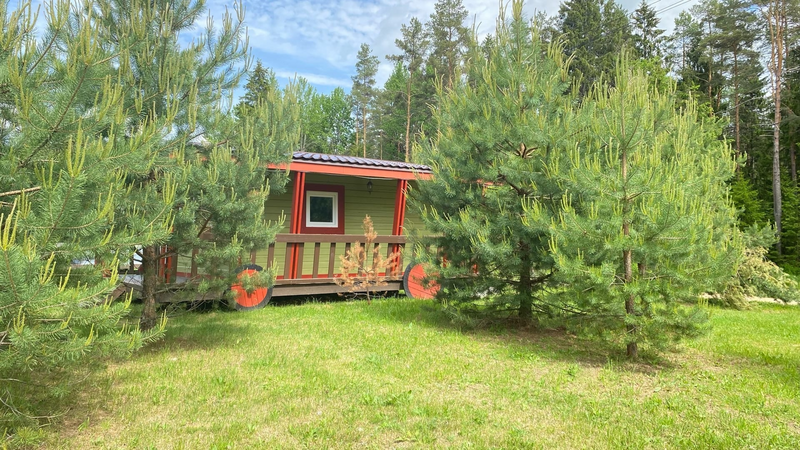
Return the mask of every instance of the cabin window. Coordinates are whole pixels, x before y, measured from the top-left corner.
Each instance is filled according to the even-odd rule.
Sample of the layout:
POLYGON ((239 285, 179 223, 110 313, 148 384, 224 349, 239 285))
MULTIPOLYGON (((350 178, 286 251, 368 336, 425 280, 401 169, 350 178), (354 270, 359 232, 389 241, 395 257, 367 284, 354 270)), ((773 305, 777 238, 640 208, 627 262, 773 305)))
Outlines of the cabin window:
POLYGON ((316 227, 337 228, 339 220, 338 213, 338 202, 339 200, 337 192, 312 191, 307 191, 306 196, 306 227, 316 227))
POLYGON ((301 225, 301 234, 344 234, 345 214, 345 190, 343 185, 313 184, 305 184, 305 192, 303 197, 301 225))

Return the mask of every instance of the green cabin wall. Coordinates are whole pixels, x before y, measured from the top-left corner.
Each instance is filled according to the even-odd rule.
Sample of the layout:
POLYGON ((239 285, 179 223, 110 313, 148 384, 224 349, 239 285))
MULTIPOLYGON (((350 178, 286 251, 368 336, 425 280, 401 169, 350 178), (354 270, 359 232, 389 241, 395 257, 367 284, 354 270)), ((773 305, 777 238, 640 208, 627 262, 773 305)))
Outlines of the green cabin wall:
MULTIPOLYGON (((306 184, 323 184, 344 186, 344 216, 345 234, 363 235, 362 223, 365 216, 370 215, 376 232, 382 236, 391 235, 397 185, 397 179, 369 179, 351 176, 341 176, 312 173, 306 173, 306 184), (371 194, 367 189, 367 181, 372 181, 373 186, 371 194)), ((282 193, 270 195, 265 205, 265 220, 273 222, 284 222, 280 233, 289 233, 292 211, 293 181, 291 179, 282 193)), ((283 275, 286 252, 286 243, 275 243, 274 264, 277 276, 283 275)), ((306 245, 304 249, 303 262, 303 275, 311 276, 314 257, 314 245, 306 245)), ((319 276, 326 276, 328 272, 328 264, 330 253, 330 244, 323 244, 320 248, 319 276)), ((409 231, 421 223, 418 214, 407 206, 404 227, 409 231)), ((178 260, 178 272, 188 274, 191 270, 191 258, 182 255, 178 260)), ((338 275, 340 256, 345 254, 345 244, 336 244, 333 273, 338 275)), ((263 267, 267 267, 268 249, 257 250, 255 263, 263 267)), ((384 243, 380 249, 385 254, 387 249, 384 243)), ((402 259, 406 265, 410 259, 406 256, 402 259)), ((404 230, 404 235, 410 234, 404 230)))

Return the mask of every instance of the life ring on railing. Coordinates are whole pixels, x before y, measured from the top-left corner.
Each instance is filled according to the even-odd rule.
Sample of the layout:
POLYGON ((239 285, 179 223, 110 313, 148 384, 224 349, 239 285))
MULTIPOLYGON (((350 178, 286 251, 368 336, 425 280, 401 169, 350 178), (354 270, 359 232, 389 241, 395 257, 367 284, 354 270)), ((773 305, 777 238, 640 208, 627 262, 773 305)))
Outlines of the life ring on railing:
POLYGON ((440 289, 440 285, 434 281, 429 282, 427 288, 423 282, 426 275, 422 264, 411 263, 407 267, 404 273, 403 280, 403 286, 407 297, 415 299, 433 299, 440 289))
MULTIPOLYGON (((259 288, 249 293, 238 283, 231 286, 231 291, 234 291, 235 308, 240 311, 258 309, 262 308, 268 304, 272 295, 272 289, 268 288, 259 288)), ((238 273, 236 278, 240 278, 243 275, 250 275, 262 271, 263 267, 253 264, 248 264, 235 269, 238 273)))

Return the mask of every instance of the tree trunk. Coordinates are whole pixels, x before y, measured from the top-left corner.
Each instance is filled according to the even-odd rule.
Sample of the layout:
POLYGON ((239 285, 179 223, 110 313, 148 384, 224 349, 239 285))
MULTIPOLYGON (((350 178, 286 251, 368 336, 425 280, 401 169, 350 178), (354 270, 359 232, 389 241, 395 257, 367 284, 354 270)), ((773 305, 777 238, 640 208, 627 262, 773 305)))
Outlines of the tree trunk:
MULTIPOLYGON (((758 179, 758 171, 754 169, 755 167, 755 159, 754 152, 750 151, 751 152, 747 152, 747 161, 746 163, 750 169, 750 181, 755 185, 758 179)), ((752 144, 755 140, 755 130, 753 126, 748 126, 749 134, 749 142, 752 146, 752 144)))
POLYGON ((518 294, 520 295, 519 318, 525 322, 529 322, 533 319, 532 306, 532 296, 531 273, 532 263, 531 263, 529 250, 527 244, 523 243, 520 247, 522 265, 519 274, 520 282, 518 294))
POLYGON ((410 162, 410 140, 409 136, 410 132, 411 110, 411 87, 413 72, 409 71, 409 77, 407 85, 407 121, 406 125, 405 146, 405 162, 410 162))
MULTIPOLYGON (((632 250, 623 250, 624 270, 625 284, 629 283, 633 281, 632 258, 632 250)), ((636 359, 638 356, 638 346, 637 341, 633 340, 627 343, 627 356, 632 359, 636 359)), ((635 299, 634 295, 629 295, 625 302, 626 315, 631 316, 635 314, 635 299)), ((632 324, 628 324, 626 327, 631 339, 635 339, 637 332, 636 326, 632 324)), ((625 236, 629 236, 630 232, 629 225, 627 222, 623 224, 623 231, 625 236)))
MULTIPOLYGON (((633 324, 627 324, 626 327, 630 340, 627 344, 627 356, 632 359, 638 358, 638 345, 636 341, 637 327, 633 324)), ((626 285, 633 281, 633 271, 632 250, 626 248, 623 252, 623 259, 624 281, 626 285)), ((627 237, 630 236, 630 224, 628 216, 631 210, 630 205, 631 200, 627 196, 626 188, 624 188, 623 223, 623 236, 627 237)), ((635 299, 634 295, 629 295, 625 302, 626 319, 635 314, 635 299)), ((623 183, 627 184, 627 150, 623 150, 621 157, 621 167, 623 183)))
POLYGON ((682 48, 681 61, 681 75, 685 69, 686 65, 686 44, 685 39, 684 37, 681 41, 682 48))
POLYGON ((142 261, 142 296, 144 305, 140 322, 140 328, 143 330, 148 330, 154 327, 157 321, 155 294, 157 283, 157 250, 155 246, 147 246, 143 248, 142 261))
POLYGON ((734 63, 734 86, 735 108, 735 115, 734 119, 735 123, 735 154, 737 162, 736 169, 738 172, 739 168, 738 160, 741 154, 740 127, 740 106, 738 68, 738 53, 735 49, 733 53, 734 63))
MULTIPOLYGON (((712 91, 713 54, 710 46, 709 48, 708 76, 708 81, 707 92, 709 105, 713 106, 714 99, 712 91)), ((709 30, 708 31, 710 36, 712 34, 711 23, 712 22, 708 21, 709 30)), ((710 113, 713 117, 714 112, 710 113)))
POLYGON ((781 118, 780 109, 780 91, 775 94, 776 103, 775 108, 775 116, 773 134, 773 191, 774 217, 776 228, 776 233, 777 237, 776 248, 778 255, 782 255, 782 245, 781 241, 782 225, 781 226, 782 212, 781 181, 780 164, 780 122, 781 118))
POLYGON ((367 128, 366 105, 363 110, 363 133, 362 137, 363 151, 363 157, 366 158, 366 132, 367 128))
MULTIPOLYGON (((447 55, 448 70, 447 89, 451 90, 454 76, 454 66, 455 52, 454 50, 447 55)), ((452 44, 454 31, 453 28, 448 28, 448 43, 452 44)))
POLYGON ((773 0, 766 5, 765 17, 769 26, 771 50, 769 69, 771 77, 771 85, 775 110, 773 128, 773 195, 774 217, 777 237, 776 248, 778 255, 782 255, 782 244, 781 240, 782 228, 782 207, 780 174, 780 139, 781 105, 782 73, 785 56, 785 49, 784 34, 788 25, 787 4, 786 0, 773 0))

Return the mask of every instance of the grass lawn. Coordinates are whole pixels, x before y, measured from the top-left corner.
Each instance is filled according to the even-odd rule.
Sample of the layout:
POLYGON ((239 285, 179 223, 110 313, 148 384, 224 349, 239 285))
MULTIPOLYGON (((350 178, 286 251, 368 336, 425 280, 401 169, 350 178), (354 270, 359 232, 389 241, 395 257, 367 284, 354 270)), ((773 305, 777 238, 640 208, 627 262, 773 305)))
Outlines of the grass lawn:
POLYGON ((47 431, 46 446, 53 448, 447 448, 800 448, 800 307, 759 306, 749 311, 712 310, 713 332, 652 363, 629 364, 604 349, 558 332, 502 331, 461 332, 453 327, 427 302, 390 298, 372 303, 354 302, 275 307, 247 313, 221 312, 185 314, 169 321, 166 339, 97 375, 67 418, 47 431))

